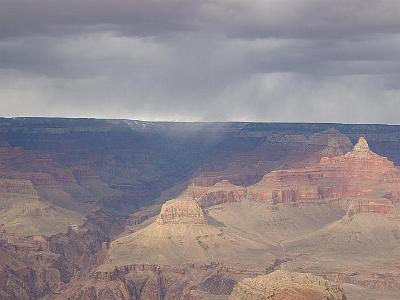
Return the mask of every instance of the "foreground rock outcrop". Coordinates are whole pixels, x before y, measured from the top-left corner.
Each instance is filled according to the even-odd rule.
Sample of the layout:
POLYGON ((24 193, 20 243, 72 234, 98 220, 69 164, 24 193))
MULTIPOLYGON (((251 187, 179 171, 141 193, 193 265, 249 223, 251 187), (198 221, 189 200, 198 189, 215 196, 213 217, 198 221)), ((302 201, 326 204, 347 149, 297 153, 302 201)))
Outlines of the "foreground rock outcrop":
POLYGON ((232 299, 243 300, 262 300, 266 299, 283 300, 342 300, 346 299, 343 289, 339 285, 327 281, 320 277, 309 274, 293 273, 279 270, 267 275, 244 279, 237 284, 234 289, 232 295, 232 299))

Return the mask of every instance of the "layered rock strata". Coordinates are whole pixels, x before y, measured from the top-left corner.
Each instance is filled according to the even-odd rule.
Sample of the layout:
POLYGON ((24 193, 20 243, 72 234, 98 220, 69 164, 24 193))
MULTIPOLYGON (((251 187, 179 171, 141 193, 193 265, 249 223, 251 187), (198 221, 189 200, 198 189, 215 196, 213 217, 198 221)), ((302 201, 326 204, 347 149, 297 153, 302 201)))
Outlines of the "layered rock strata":
POLYGON ((353 150, 342 156, 322 158, 319 164, 301 169, 274 171, 264 176, 260 182, 248 188, 249 197, 256 201, 265 201, 273 203, 285 203, 292 204, 308 202, 315 202, 323 200, 340 200, 364 196, 375 197, 375 190, 380 193, 398 189, 395 178, 400 178, 400 173, 393 163, 386 158, 378 155, 370 150, 367 142, 365 138, 361 137, 353 150), (389 174, 392 181, 392 183, 385 179, 389 174))
POLYGON ((361 137, 358 142, 351 151, 343 155, 331 157, 323 157, 319 162, 300 169, 278 170, 266 174, 258 183, 245 187, 235 185, 225 179, 210 186, 202 186, 191 184, 180 197, 196 199, 202 208, 225 203, 239 202, 246 199, 250 200, 275 204, 281 203, 291 205, 298 205, 304 203, 312 203, 324 201, 348 201, 343 204, 346 210, 349 204, 348 199, 362 197, 382 197, 389 198, 394 201, 398 199, 398 182, 400 182, 400 172, 391 161, 371 151, 365 138, 361 137))
POLYGON ((17 194, 32 196, 38 196, 38 194, 33 185, 31 181, 27 180, 11 179, 4 178, 0 178, 0 193, 17 194))
POLYGON ((224 226, 224 224, 208 216, 195 200, 188 198, 179 198, 165 202, 154 222, 145 227, 117 239, 111 243, 107 263, 100 269, 105 270, 111 269, 115 266, 119 266, 142 263, 165 265, 180 265, 184 263, 207 263, 213 261, 248 263, 253 262, 253 256, 241 255, 248 252, 257 255, 257 259, 267 261, 274 259, 268 247, 260 241, 257 241, 241 235, 236 230, 224 226))
POLYGON ((216 150, 216 152, 210 161, 201 168, 193 180, 193 184, 201 186, 212 186, 216 183, 222 180, 228 180, 236 185, 247 186, 254 184, 262 179, 263 175, 284 165, 291 168, 298 167, 317 162, 323 156, 334 156, 341 155, 351 150, 352 145, 350 139, 337 130, 332 128, 307 134, 287 132, 283 126, 277 131, 272 132, 253 130, 255 129, 250 123, 249 126, 239 132, 240 139, 228 140, 221 144, 216 150))
POLYGON ((155 223, 159 225, 172 224, 207 224, 207 221, 202 210, 196 200, 181 198, 180 199, 170 200, 168 201, 162 206, 161 211, 155 223))
POLYGON ((393 204, 391 200, 385 199, 377 199, 375 200, 353 200, 350 205, 347 211, 346 216, 351 217, 356 214, 363 213, 375 213, 387 215, 394 217, 398 217, 398 213, 396 208, 393 204))
POLYGON ((184 195, 196 199, 201 207, 207 207, 220 204, 227 203, 238 202, 245 199, 247 195, 247 188, 239 186, 234 185, 227 180, 223 180, 218 182, 212 186, 206 187, 202 186, 190 185, 185 192, 184 195))
POLYGON ((115 217, 104 211, 98 211, 88 217, 85 223, 77 230, 70 230, 66 233, 61 233, 48 237, 39 235, 27 237, 12 236, 8 234, 0 239, 0 298, 17 300, 40 299, 69 283, 74 276, 82 276, 88 273, 92 268, 98 264, 104 250, 102 246, 104 240, 109 240, 112 235, 120 231, 123 223, 115 217))

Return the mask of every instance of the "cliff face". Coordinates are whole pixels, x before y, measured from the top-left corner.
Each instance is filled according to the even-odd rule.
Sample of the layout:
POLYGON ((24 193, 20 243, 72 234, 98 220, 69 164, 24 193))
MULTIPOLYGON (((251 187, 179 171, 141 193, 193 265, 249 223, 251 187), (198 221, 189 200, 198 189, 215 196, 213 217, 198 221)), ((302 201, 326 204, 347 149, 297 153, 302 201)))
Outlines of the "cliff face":
POLYGON ((333 168, 337 170, 343 167, 343 171, 350 175, 356 176, 361 174, 365 177, 368 176, 367 172, 372 176, 381 176, 385 173, 392 172, 394 171, 394 163, 389 160, 385 157, 379 155, 371 151, 365 138, 364 137, 360 137, 359 141, 354 147, 353 151, 351 151, 342 156, 330 157, 325 157, 321 159, 320 164, 328 169, 333 168))
POLYGON ((196 264, 192 263, 187 265, 179 266, 158 265, 154 264, 148 265, 144 264, 115 267, 113 271, 97 271, 92 273, 85 281, 79 280, 72 281, 68 288, 51 295, 49 299, 64 299, 68 296, 71 299, 94 299, 105 300, 114 297, 118 299, 181 299, 193 300, 198 299, 202 295, 204 299, 211 299, 217 295, 224 296, 227 300, 237 281, 248 276, 256 276, 264 273, 263 270, 249 270, 232 267, 216 263, 204 264, 196 264))
POLYGON ((155 223, 159 225, 170 224, 207 224, 207 221, 202 210, 196 200, 182 198, 184 199, 169 200, 162 206, 161 211, 155 223))
POLYGON ((73 282, 66 293, 60 292, 59 294, 53 295, 48 299, 64 299, 68 294, 68 299, 97 299, 101 300, 114 299, 120 299, 124 300, 135 299, 178 299, 188 295, 191 287, 190 281, 184 274, 180 274, 165 272, 140 271, 130 273, 113 280, 90 279, 83 283, 73 282))
POLYGON ((357 272, 345 272, 343 273, 334 272, 328 273, 322 275, 325 279, 336 282, 340 284, 348 283, 365 287, 372 289, 387 289, 396 291, 400 290, 400 274, 396 273, 379 273, 365 274, 361 274, 357 272))
POLYGON ((121 230, 123 224, 116 218, 105 212, 98 212, 89 216, 87 220, 78 231, 70 227, 67 233, 62 233, 49 237, 37 236, 23 237, 6 235, 0 242, 1 257, 0 262, 1 269, 0 274, 0 293, 4 299, 37 299, 55 291, 64 284, 69 282, 74 276, 86 274, 98 264, 104 250, 103 245, 103 240, 109 240, 112 235, 121 230))
POLYGON ((341 200, 356 197, 367 197, 379 190, 389 192, 398 189, 397 181, 400 177, 400 173, 391 161, 371 151, 365 138, 361 137, 353 150, 344 155, 332 157, 323 157, 318 164, 301 169, 274 171, 264 176, 260 182, 254 185, 249 187, 249 193, 254 201, 265 201, 275 203, 281 203, 296 204, 304 202, 309 202, 325 200, 341 200), (390 177, 391 181, 386 179, 390 177))
POLYGON ((351 149, 351 141, 344 135, 335 129, 321 130, 321 132, 299 132, 280 126, 279 129, 270 128, 264 131, 255 129, 251 123, 239 131, 238 137, 227 139, 216 148, 209 162, 202 166, 192 181, 195 185, 204 186, 212 186, 222 180, 228 180, 235 185, 248 186, 257 182, 267 173, 275 169, 279 169, 283 166, 290 167, 297 167, 316 162, 323 156, 331 156, 344 154, 351 149))
POLYGON ((396 208, 393 204, 391 200, 385 199, 377 199, 373 200, 353 200, 350 204, 346 214, 347 217, 350 218, 356 214, 365 213, 373 213, 382 214, 390 216, 394 218, 399 218, 400 216, 396 208))
POLYGON ((28 180, 8 179, 0 179, 0 193, 4 194, 18 194, 30 196, 38 196, 37 192, 34 188, 32 182, 28 180))
POLYGON ((22 236, 37 235, 43 234, 48 235, 55 234, 61 232, 66 232, 68 224, 74 224, 78 225, 83 223, 83 217, 80 213, 48 203, 40 195, 40 193, 31 180, 21 179, 0 178, 0 229, 5 233, 22 236))
MULTIPOLYGON (((211 186, 201 186, 191 183, 180 197, 186 197, 196 199, 202 208, 220 204, 239 202, 243 200, 252 200, 258 202, 267 202, 273 205, 281 203, 291 205, 297 205, 305 203, 317 203, 323 201, 341 202, 345 209, 347 209, 351 198, 370 197, 378 198, 384 197, 396 202, 398 198, 400 177, 400 172, 390 160, 371 151, 365 138, 361 137, 352 151, 342 155, 331 157, 322 157, 319 162, 313 163, 303 168, 282 170, 276 170, 264 175, 260 182, 246 187, 235 185, 227 180, 220 181, 211 186)), ((380 211, 376 203, 376 211, 380 211)), ((371 202, 371 212, 373 205, 371 202)), ((377 203, 382 202, 380 199, 377 203)))
POLYGON ((247 195, 247 189, 244 187, 234 185, 227 180, 223 180, 212 186, 202 186, 190 185, 184 193, 183 196, 192 198, 197 200, 201 207, 207 207, 224 203, 229 203, 238 202, 245 199, 247 195))

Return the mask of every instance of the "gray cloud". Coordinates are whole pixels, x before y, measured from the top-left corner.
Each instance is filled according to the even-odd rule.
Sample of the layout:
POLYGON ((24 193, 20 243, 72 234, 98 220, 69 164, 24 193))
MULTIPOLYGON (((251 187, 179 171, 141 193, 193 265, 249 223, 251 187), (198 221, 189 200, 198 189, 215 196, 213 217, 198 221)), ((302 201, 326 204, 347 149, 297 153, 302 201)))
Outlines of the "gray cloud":
POLYGON ((231 0, 187 1, 121 0, 117 1, 93 0, 0 0, 0 110, 3 115, 37 115, 84 116, 162 120, 221 120, 355 122, 397 123, 400 104, 400 3, 395 0, 357 0, 353 1, 303 0, 258 1, 231 0))

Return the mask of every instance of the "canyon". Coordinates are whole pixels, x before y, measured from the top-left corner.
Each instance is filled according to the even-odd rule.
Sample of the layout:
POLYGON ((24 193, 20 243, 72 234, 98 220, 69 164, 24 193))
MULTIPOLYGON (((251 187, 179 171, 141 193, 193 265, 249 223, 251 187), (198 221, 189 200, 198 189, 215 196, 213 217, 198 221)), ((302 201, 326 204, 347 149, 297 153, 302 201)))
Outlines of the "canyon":
POLYGON ((243 299, 259 288, 276 290, 276 299, 323 299, 326 295, 321 286, 328 290, 330 299, 357 299, 357 294, 374 295, 375 299, 395 299, 396 292, 400 290, 400 169, 400 127, 380 125, 226 123, 177 123, 116 120, 30 118, 4 119, 0 120, 0 268, 0 299, 243 299), (287 278, 299 284, 286 285, 287 278), (294 292, 299 298, 289 298, 294 292))

